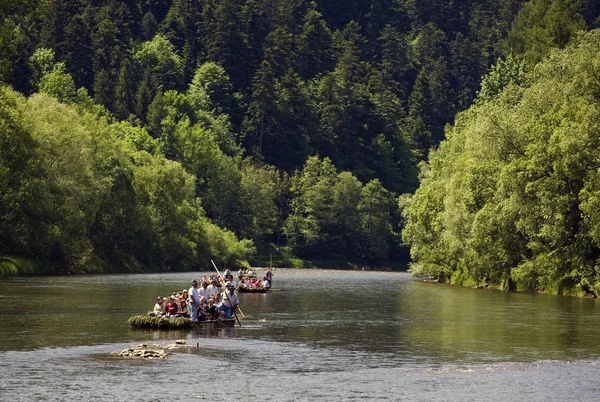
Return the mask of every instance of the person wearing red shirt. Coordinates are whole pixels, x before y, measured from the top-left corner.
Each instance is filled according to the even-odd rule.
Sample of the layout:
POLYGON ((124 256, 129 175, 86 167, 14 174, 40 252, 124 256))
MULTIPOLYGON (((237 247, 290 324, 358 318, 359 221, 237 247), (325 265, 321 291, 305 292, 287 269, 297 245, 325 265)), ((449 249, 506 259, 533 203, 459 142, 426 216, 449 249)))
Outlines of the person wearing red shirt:
POLYGON ((175 301, 175 297, 173 296, 169 296, 169 301, 166 305, 166 313, 167 317, 174 317, 178 316, 177 314, 178 310, 178 306, 176 302, 175 301))

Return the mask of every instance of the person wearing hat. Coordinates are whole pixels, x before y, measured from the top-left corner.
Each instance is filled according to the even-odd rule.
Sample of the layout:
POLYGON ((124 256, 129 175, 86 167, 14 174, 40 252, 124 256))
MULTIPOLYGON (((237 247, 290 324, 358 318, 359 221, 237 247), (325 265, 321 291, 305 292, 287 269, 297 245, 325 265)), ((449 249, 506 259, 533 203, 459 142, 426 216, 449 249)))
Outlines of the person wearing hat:
POLYGON ((219 309, 225 313, 225 318, 229 320, 236 310, 239 303, 239 299, 235 293, 235 290, 231 282, 227 282, 225 286, 226 286, 226 290, 222 293, 221 298, 222 301, 219 309))
POLYGON ((192 286, 188 292, 189 297, 188 301, 190 308, 190 317, 192 321, 198 321, 198 310, 200 303, 200 296, 197 288, 198 284, 196 280, 192 280, 192 286))
POLYGON ((163 298, 160 296, 157 297, 157 302, 154 307, 153 313, 151 315, 157 316, 161 316, 165 315, 166 311, 166 306, 165 306, 163 298))

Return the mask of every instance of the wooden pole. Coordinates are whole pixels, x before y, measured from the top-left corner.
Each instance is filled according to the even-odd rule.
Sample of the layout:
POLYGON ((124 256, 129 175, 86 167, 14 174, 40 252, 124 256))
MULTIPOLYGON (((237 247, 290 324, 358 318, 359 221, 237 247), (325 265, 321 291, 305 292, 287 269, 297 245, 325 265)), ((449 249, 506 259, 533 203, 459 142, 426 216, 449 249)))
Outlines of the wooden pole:
POLYGON ((223 278, 216 265, 212 259, 211 258, 211 262, 214 267, 216 270, 219 276, 219 277, 223 278))

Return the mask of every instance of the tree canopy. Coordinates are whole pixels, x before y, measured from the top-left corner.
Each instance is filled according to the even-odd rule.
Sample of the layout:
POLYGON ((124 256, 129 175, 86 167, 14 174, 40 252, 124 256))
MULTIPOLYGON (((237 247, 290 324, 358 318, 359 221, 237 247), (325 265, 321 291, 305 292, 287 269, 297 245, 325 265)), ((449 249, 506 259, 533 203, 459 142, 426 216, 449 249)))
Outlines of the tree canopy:
POLYGON ((458 115, 453 126, 448 128, 447 138, 421 168, 421 185, 414 195, 405 197, 401 202, 406 223, 402 238, 411 246, 414 273, 456 283, 498 286, 511 289, 538 290, 555 293, 600 294, 600 245, 598 217, 600 150, 600 80, 598 74, 600 63, 600 31, 596 30, 581 35, 563 50, 553 50, 547 58, 516 83, 509 82, 496 97, 487 98, 458 115))

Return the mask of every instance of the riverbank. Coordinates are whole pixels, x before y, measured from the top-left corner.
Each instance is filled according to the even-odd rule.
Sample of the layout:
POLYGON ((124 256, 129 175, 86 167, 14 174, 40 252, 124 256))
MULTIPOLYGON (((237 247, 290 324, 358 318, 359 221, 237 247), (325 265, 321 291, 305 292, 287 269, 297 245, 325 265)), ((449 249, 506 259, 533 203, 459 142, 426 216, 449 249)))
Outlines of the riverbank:
POLYGON ((0 256, 0 276, 15 276, 38 275, 46 275, 52 273, 48 267, 35 261, 17 257, 4 256, 0 256))
POLYGON ((390 261, 378 264, 370 262, 350 259, 334 256, 331 258, 307 259, 296 256, 291 252, 289 247, 270 244, 270 245, 262 247, 257 250, 257 254, 249 259, 250 265, 254 267, 266 267, 271 266, 276 267, 299 268, 335 269, 346 270, 387 271, 407 271, 409 262, 408 254, 397 261, 390 261))
MULTIPOLYGON (((0 277, 13 276, 52 275, 87 274, 113 274, 178 272, 191 272, 199 270, 212 270, 213 268, 208 258, 205 266, 198 265, 189 270, 171 269, 141 264, 135 261, 117 267, 97 257, 89 259, 86 264, 75 267, 59 269, 46 262, 11 256, 0 256, 0 277)), ((262 249, 253 257, 242 263, 254 267, 263 267, 321 269, 357 270, 368 271, 408 271, 408 261, 393 261, 377 265, 370 263, 339 258, 323 259, 302 259, 292 254, 287 247, 270 246, 262 249)))
MULTIPOLYGON (((490 280, 477 280, 463 270, 458 270, 453 272, 450 277, 440 279, 434 278, 433 281, 449 283, 455 285, 480 289, 491 289, 505 291, 532 292, 528 289, 520 288, 510 276, 504 276, 495 282, 490 280)), ((575 281, 568 275, 549 283, 546 287, 538 288, 535 293, 565 296, 571 296, 589 298, 597 298, 600 293, 600 286, 582 286, 581 283, 575 281)))
POLYGON ((78 274, 120 274, 143 273, 155 273, 164 272, 165 270, 155 266, 149 265, 143 265, 138 262, 132 261, 131 263, 118 266, 113 265, 96 257, 91 259, 84 264, 76 266, 59 268, 47 262, 12 256, 0 256, 0 277, 15 276, 65 275, 78 274))

